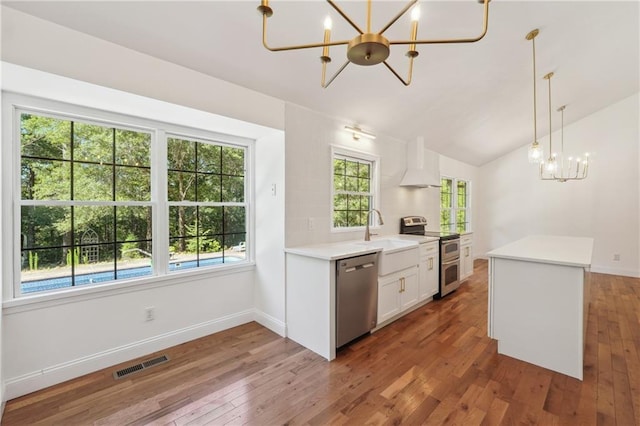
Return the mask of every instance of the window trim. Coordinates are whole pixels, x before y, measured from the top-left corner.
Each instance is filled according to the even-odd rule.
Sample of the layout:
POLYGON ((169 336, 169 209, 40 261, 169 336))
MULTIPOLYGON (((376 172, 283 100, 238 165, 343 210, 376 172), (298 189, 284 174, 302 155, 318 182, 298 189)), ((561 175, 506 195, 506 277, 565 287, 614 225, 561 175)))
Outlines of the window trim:
MULTIPOLYGON (((227 134, 141 117, 72 104, 61 101, 39 98, 28 95, 2 92, 2 111, 3 139, 10 142, 2 145, 2 202, 7 208, 2 216, 2 230, 11 232, 14 236, 3 240, 2 278, 4 284, 2 289, 4 302, 19 301, 30 303, 34 301, 64 298, 74 295, 101 293, 110 289, 136 286, 142 290, 148 288, 156 281, 193 275, 222 273, 226 270, 241 270, 255 267, 255 249, 252 242, 255 231, 254 193, 255 183, 253 178, 255 139, 227 134), (152 208, 152 241, 154 269, 151 275, 139 278, 116 280, 105 283, 25 294, 20 294, 21 276, 21 266, 19 253, 21 220, 20 216, 21 196, 19 171, 21 166, 20 117, 22 111, 55 118, 66 119, 104 126, 149 132, 152 138, 150 155, 151 177, 151 200, 142 202, 119 201, 117 205, 146 205, 152 208), (165 255, 160 247, 168 247, 168 212, 166 166, 166 133, 183 137, 195 138, 245 148, 245 176, 246 240, 247 248, 245 260, 234 264, 223 264, 168 273, 168 249, 165 255), (159 213, 166 209, 163 215, 159 213)), ((99 205, 99 201, 83 201, 89 205, 99 205)), ((44 202, 51 206, 55 200, 44 202)))
MULTIPOLYGON (((340 156, 352 158, 356 160, 364 160, 372 163, 371 171, 372 175, 371 180, 371 193, 372 201, 370 204, 370 209, 379 209, 380 201, 379 199, 380 195, 380 157, 369 153, 338 145, 331 145, 331 153, 329 169, 331 186, 329 207, 330 221, 330 233, 336 233, 360 231, 364 230, 366 226, 348 227, 335 227, 333 218, 334 216, 334 201, 335 197, 334 174, 334 160, 336 156, 340 156)), ((378 221, 374 221, 374 224, 370 225, 370 229, 379 229, 378 221)))
MULTIPOLYGON (((450 179, 452 182, 452 192, 451 196, 452 200, 452 205, 450 209, 452 221, 449 227, 450 232, 457 232, 457 214, 458 210, 466 210, 467 228, 464 233, 472 233, 472 226, 471 209, 472 205, 471 196, 471 186, 472 182, 468 179, 452 177, 451 176, 441 175, 440 179, 450 179), (466 182, 467 192, 467 207, 462 209, 458 207, 457 183, 461 181, 466 182)), ((442 202, 440 198, 439 219, 441 217, 442 207, 442 202)), ((442 231, 442 224, 440 224, 440 228, 442 231)), ((442 193, 440 190, 440 197, 442 193)))

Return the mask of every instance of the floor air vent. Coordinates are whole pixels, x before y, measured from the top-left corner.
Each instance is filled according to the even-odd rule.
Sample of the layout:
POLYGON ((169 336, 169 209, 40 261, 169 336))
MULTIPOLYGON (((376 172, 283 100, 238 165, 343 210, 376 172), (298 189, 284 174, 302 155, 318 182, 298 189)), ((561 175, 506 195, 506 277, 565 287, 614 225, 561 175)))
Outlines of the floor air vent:
POLYGON ((167 355, 163 355, 158 357, 124 368, 113 373, 114 379, 120 379, 130 375, 134 373, 169 361, 169 357, 167 355))

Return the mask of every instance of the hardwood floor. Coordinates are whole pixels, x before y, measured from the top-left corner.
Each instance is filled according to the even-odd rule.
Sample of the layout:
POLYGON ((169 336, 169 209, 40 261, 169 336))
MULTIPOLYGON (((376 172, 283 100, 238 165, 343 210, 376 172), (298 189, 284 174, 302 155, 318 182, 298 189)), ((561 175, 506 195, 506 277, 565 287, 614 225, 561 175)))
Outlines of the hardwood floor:
POLYGON ((254 322, 163 351, 171 361, 119 380, 112 379, 113 371, 150 358, 154 355, 101 371, 7 402, 2 424, 6 426, 32 424, 74 425, 79 424, 114 425, 253 424, 257 425, 296 424, 323 425, 328 424, 423 424, 496 425, 501 424, 640 425, 640 279, 593 274, 583 382, 498 354, 495 342, 487 337, 487 262, 478 261, 474 274, 456 293, 442 300, 430 303, 390 325, 342 350, 331 364, 292 341, 280 337, 254 322))

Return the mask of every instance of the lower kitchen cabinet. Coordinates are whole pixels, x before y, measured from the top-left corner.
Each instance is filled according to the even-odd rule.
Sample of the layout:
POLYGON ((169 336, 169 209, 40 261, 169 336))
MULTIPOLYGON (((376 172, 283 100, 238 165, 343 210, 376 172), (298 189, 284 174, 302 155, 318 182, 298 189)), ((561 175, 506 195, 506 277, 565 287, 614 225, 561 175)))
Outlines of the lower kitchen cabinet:
POLYGON ((470 233, 461 235, 460 242, 460 281, 464 280, 469 277, 473 274, 473 249, 472 251, 473 243, 473 234, 470 233))
POLYGON ((384 322, 418 303, 419 297, 418 268, 415 266, 401 271, 384 276, 379 277, 378 284, 378 311, 377 324, 379 325, 384 322))
POLYGON ((438 292, 439 288, 439 241, 420 244, 420 262, 418 266, 419 282, 419 300, 422 301, 428 299, 438 292))

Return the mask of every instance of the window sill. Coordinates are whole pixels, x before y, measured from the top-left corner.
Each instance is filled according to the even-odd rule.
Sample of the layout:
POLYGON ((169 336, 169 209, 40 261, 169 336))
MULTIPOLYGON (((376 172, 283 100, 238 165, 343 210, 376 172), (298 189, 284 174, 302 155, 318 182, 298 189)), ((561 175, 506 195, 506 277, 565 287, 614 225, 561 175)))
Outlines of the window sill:
POLYGON ((220 268, 205 268, 201 270, 186 271, 159 276, 148 277, 120 282, 116 282, 89 287, 78 287, 52 293, 48 293, 26 296, 5 300, 2 304, 3 314, 7 315, 54 306, 94 299, 132 292, 146 291, 161 287, 179 284, 183 285, 185 281, 206 276, 213 277, 255 270, 255 262, 251 261, 239 265, 227 266, 220 268))

